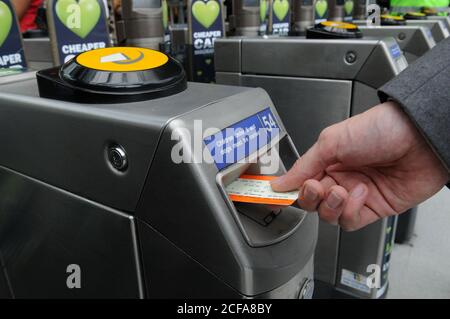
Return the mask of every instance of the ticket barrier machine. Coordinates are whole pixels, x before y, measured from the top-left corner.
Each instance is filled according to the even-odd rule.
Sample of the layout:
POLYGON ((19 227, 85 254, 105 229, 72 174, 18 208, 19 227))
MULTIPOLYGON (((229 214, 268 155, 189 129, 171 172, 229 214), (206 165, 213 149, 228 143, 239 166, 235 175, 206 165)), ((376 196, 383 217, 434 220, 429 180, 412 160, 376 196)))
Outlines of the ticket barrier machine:
POLYGON ((51 45, 49 37, 35 37, 31 38, 24 38, 23 40, 25 55, 26 55, 31 69, 38 70, 49 68, 53 66, 52 51, 51 45))
MULTIPOLYGON (((404 69, 407 65, 406 60, 394 39, 311 40, 299 37, 287 38, 232 38, 216 40, 216 83, 264 88, 275 102, 279 113, 298 150, 303 154, 317 139, 323 128, 359 113, 378 103, 377 89, 404 69)), ((320 222, 319 227, 319 238, 315 258, 316 297, 323 298, 349 296, 363 298, 380 298, 387 292, 389 263, 396 223, 396 218, 386 218, 355 232, 342 232, 339 227, 320 222), (370 264, 378 265, 382 271, 380 288, 369 288, 365 281, 368 275, 367 268, 370 264)))
POLYGON ((29 63, 30 69, 37 70, 53 67, 51 47, 49 38, 48 27, 46 12, 46 5, 44 2, 37 10, 35 22, 37 26, 37 29, 29 30, 22 34, 25 53, 29 63))
MULTIPOLYGON (((406 23, 409 26, 415 26, 424 27, 428 29, 429 34, 429 38, 433 37, 434 41, 438 43, 449 36, 449 32, 445 24, 442 20, 407 20, 406 23)), ((364 20, 354 20, 353 23, 359 26, 363 26, 368 23, 364 20)))
MULTIPOLYGON (((261 17, 262 15, 260 6, 263 1, 255 0, 232 0, 232 11, 233 9, 232 21, 234 22, 235 30, 236 35, 249 36, 258 35, 260 31, 261 22, 261 17)), ((268 10, 269 8, 265 9, 268 10)))
MULTIPOLYGON (((358 26, 366 36, 392 36, 395 38, 409 63, 411 63, 434 47, 435 42, 431 32, 427 27, 415 26, 406 25, 406 20, 401 17, 393 16, 382 16, 381 21, 382 27, 376 27, 358 26), (394 25, 396 22, 403 22, 404 25, 394 25), (393 24, 391 25, 383 25, 384 23, 393 24)), ((395 240, 396 243, 404 243, 410 240, 413 234, 417 212, 417 206, 400 215, 398 218, 395 240)))
POLYGON ((314 23, 315 16, 314 1, 312 0, 295 0, 291 2, 291 7, 292 17, 290 29, 290 35, 296 36, 301 35, 305 35, 307 28, 311 27, 314 23))
POLYGON ((0 161, 0 250, 3 269, 9 280, 10 294, 18 298, 171 298, 304 298, 313 295, 313 255, 317 238, 318 217, 293 206, 275 212, 270 207, 254 204, 237 204, 229 200, 225 187, 243 173, 263 174, 268 172, 268 157, 281 165, 272 167, 271 174, 283 174, 299 156, 270 98, 264 90, 186 82, 185 74, 178 62, 156 51, 128 48, 108 48, 84 53, 62 67, 39 71, 36 78, 0 86, 0 133, 6 142, 4 154, 0 161), (252 127, 259 133, 267 126, 260 117, 272 116, 270 128, 277 129, 265 144, 261 143, 230 161, 220 161, 213 151, 228 146, 228 128, 241 129, 252 127), (182 156, 192 154, 186 161, 178 161, 173 149, 182 145, 182 156), (101 64, 90 62, 105 57, 108 62, 101 64), (195 131, 200 120, 205 131, 195 131), (74 276, 81 273, 80 289, 74 276), (142 52, 144 60, 133 62, 142 52))
MULTIPOLYGON (((394 37, 408 62, 411 63, 435 46, 435 42, 430 30, 426 27, 407 25, 407 21, 402 16, 381 15, 381 26, 373 26, 359 25, 358 28, 362 31, 365 36, 378 37, 385 37, 390 36, 394 37)), ((401 214, 398 218, 395 238, 395 242, 401 244, 407 242, 412 238, 418 209, 415 207, 401 214)))
POLYGON ((127 1, 122 1, 121 12, 121 19, 115 21, 118 43, 123 43, 129 46, 144 47, 157 50, 164 41, 163 14, 163 10, 161 4, 161 0, 129 0, 127 1))
POLYGON ((447 29, 450 30, 450 17, 448 16, 427 16, 427 19, 430 20, 435 20, 442 21, 447 29))
POLYGON ((446 26, 444 22, 441 20, 407 20, 407 25, 416 26, 424 26, 429 28, 433 37, 436 42, 437 43, 438 43, 443 40, 449 36, 449 31, 446 26))
POLYGON ((362 20, 366 17, 367 13, 367 0, 354 0, 354 5, 353 16, 354 20, 362 20))
POLYGON ((380 38, 393 37, 397 42, 409 64, 411 63, 435 46, 435 42, 433 38, 426 27, 403 25, 393 26, 395 25, 385 25, 378 27, 374 27, 363 25, 358 25, 359 28, 365 37, 375 37, 380 38))

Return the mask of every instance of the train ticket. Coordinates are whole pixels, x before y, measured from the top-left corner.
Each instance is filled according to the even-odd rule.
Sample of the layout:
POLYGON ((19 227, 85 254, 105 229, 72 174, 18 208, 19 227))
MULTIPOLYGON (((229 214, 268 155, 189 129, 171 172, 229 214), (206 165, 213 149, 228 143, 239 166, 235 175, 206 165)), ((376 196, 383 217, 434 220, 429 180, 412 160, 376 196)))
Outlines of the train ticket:
POLYGON ((235 202, 241 202, 263 204, 273 205, 288 206, 294 203, 298 199, 299 191, 281 192, 277 192, 273 191, 271 186, 270 181, 278 177, 276 176, 252 175, 241 175, 238 179, 234 181, 225 188, 231 200, 235 202))

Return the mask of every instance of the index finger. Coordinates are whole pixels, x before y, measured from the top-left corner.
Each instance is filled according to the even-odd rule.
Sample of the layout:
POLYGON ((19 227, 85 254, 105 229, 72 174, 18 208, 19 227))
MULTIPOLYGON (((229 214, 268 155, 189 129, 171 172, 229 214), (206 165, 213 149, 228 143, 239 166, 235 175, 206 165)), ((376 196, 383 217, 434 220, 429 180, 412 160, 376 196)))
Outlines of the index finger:
MULTIPOLYGON (((322 155, 320 149, 319 142, 316 142, 303 156, 299 158, 288 172, 284 175, 271 181, 272 190, 282 192, 298 189, 302 186, 305 181, 312 178, 316 179, 321 177, 325 170, 330 164, 330 159, 326 160, 322 155)), ((327 154, 331 156, 331 153, 327 154)))

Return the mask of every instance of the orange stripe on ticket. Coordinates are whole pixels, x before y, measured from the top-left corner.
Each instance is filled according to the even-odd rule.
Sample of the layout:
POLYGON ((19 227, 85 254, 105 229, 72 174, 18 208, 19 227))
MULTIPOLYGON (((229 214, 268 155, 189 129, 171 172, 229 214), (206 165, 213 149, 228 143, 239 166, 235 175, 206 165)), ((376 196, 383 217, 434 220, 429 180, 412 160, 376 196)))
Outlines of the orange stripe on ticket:
POLYGON ((274 205, 285 206, 289 206, 291 205, 296 201, 294 200, 276 199, 264 198, 245 196, 233 195, 229 195, 229 197, 232 201, 237 202, 252 203, 261 204, 274 205))
POLYGON ((240 178, 245 179, 262 180, 272 180, 277 178, 278 176, 259 175, 248 175, 244 174, 239 177, 240 178))

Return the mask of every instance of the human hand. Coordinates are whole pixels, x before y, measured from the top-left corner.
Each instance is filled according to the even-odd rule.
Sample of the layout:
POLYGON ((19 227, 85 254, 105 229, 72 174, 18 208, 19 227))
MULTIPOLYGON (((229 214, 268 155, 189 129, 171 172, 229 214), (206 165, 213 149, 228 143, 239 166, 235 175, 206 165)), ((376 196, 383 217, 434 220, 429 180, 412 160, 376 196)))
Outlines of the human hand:
POLYGON ((272 181, 272 188, 276 191, 289 191, 300 188, 299 206, 308 211, 318 211, 321 218, 329 223, 338 224, 345 230, 351 231, 359 229, 384 217, 401 213, 427 199, 439 191, 449 179, 448 172, 410 120, 395 102, 387 102, 374 107, 363 113, 331 126, 322 131, 317 142, 304 154, 286 174, 272 181))

